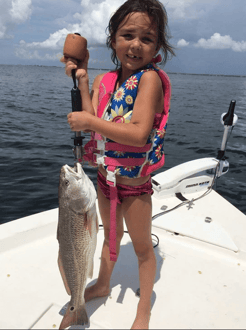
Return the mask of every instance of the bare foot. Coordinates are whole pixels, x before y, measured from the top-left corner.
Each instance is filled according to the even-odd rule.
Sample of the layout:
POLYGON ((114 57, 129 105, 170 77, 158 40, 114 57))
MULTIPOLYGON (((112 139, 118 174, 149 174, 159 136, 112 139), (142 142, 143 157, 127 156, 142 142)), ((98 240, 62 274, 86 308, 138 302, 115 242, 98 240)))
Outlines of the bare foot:
POLYGON ((110 290, 111 289, 99 286, 98 285, 97 283, 85 289, 85 295, 84 293, 85 302, 87 302, 91 300, 92 299, 100 297, 108 296, 110 292, 110 290))
POLYGON ((133 324, 131 329, 149 329, 149 317, 145 316, 144 318, 139 318, 137 316, 133 324))
POLYGON ((150 312, 147 308, 147 310, 139 310, 138 309, 137 314, 131 329, 149 329, 150 312))
POLYGON ((149 317, 145 316, 144 318, 139 318, 137 316, 133 324, 131 329, 149 329, 149 317))

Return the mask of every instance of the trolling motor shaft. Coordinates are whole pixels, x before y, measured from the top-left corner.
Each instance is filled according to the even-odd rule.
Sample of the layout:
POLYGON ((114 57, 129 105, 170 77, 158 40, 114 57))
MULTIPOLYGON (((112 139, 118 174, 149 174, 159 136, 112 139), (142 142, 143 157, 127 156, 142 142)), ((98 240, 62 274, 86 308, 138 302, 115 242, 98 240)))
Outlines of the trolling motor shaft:
POLYGON ((219 177, 224 174, 228 172, 229 168, 229 162, 226 160, 225 155, 225 151, 228 138, 228 134, 230 129, 232 130, 233 126, 237 123, 238 118, 236 114, 234 114, 234 113, 236 102, 237 101, 233 100, 230 103, 229 109, 227 113, 223 113, 221 116, 221 122, 223 126, 224 124, 224 132, 220 150, 218 151, 217 158, 219 160, 219 164, 217 168, 216 173, 217 177, 219 177))
POLYGON ((221 145, 221 149, 218 152, 217 159, 222 160, 224 159, 225 152, 228 135, 230 128, 232 128, 237 122, 238 118, 236 114, 234 114, 234 113, 236 102, 235 100, 232 100, 230 104, 229 109, 227 113, 223 113, 221 117, 221 122, 224 126, 224 132, 222 141, 221 145))

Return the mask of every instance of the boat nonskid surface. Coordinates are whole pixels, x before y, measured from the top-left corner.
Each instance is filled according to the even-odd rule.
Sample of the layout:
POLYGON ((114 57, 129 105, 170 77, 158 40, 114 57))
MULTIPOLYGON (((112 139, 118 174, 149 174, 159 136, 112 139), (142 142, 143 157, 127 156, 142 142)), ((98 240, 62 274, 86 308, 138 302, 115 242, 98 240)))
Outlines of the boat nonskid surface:
POLYGON ((181 235, 226 249, 239 254, 246 253, 246 216, 221 196, 212 189, 207 195, 200 198, 201 192, 197 192, 192 194, 185 194, 184 196, 188 202, 181 202, 178 197, 172 197, 160 200, 153 196, 153 217, 152 226, 169 231, 177 235, 181 235), (189 201, 193 201, 191 204, 189 201))
MULTIPOLYGON (((246 263, 245 252, 241 251, 237 252, 208 243, 155 226, 156 218, 153 222, 152 232, 158 236, 160 241, 159 245, 155 250, 157 262, 157 272, 152 301, 153 306, 151 316, 150 327, 155 329, 174 328, 245 328, 246 324, 245 306, 246 302, 246 286, 245 281, 246 263)), ((56 228, 58 217, 58 210, 52 210, 44 213, 17 220, 25 227, 26 238, 36 232, 36 239, 24 241, 13 249, 0 253, 0 259, 2 271, 0 284, 1 296, 0 307, 2 311, 0 322, 0 328, 11 329, 45 329, 58 328, 62 318, 61 314, 64 309, 64 302, 68 302, 69 298, 64 289, 57 265, 58 244, 56 238, 56 228), (43 225, 40 220, 40 216, 45 217, 43 225), (33 225, 36 221, 37 227, 33 225)), ((93 300, 87 304, 87 311, 90 318, 90 327, 94 329, 111 328, 130 328, 135 316, 138 299, 135 294, 139 286, 137 261, 129 235, 125 234, 122 243, 121 253, 112 277, 110 296, 93 300)), ((103 241, 103 230, 99 230, 98 242, 94 260, 95 266, 94 277, 88 281, 89 285, 95 282, 98 273, 100 262, 101 248, 103 241)), ((23 235, 20 231, 8 237, 10 243, 16 240, 18 235, 23 235)), ((176 209, 173 213, 175 219, 187 210, 180 208, 179 213, 176 209)), ((168 202, 170 207, 176 203, 175 197, 161 202, 168 202)), ((215 192, 211 192, 211 199, 222 198, 215 192)), ((154 197, 154 203, 153 215, 158 206, 154 197)), ((246 216, 242 215, 241 220, 245 220, 246 216)), ((16 226, 14 222, 8 225, 16 226)))

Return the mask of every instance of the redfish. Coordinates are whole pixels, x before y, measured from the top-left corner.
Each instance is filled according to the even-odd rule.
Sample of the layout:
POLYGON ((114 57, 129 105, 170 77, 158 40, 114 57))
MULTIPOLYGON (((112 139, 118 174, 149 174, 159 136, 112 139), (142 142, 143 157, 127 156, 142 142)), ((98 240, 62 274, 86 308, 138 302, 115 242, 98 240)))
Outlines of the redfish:
POLYGON ((84 293, 88 276, 91 279, 93 275, 93 260, 97 242, 98 220, 96 210, 96 191, 92 182, 84 172, 80 164, 76 163, 74 169, 65 164, 61 169, 60 174, 58 195, 59 203, 59 219, 58 224, 57 237, 59 244, 59 252, 58 263, 61 275, 67 292, 71 297, 67 309, 60 326, 60 330, 72 325, 80 325, 87 324, 89 321, 85 306, 84 293))

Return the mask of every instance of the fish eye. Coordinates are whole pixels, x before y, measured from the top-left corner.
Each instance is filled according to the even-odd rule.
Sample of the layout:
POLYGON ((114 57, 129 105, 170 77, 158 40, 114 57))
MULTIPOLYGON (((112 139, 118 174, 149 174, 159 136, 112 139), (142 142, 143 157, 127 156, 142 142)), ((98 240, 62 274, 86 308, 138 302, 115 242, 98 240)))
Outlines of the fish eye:
POLYGON ((65 180, 65 185, 68 186, 69 185, 69 181, 67 180, 65 180))

